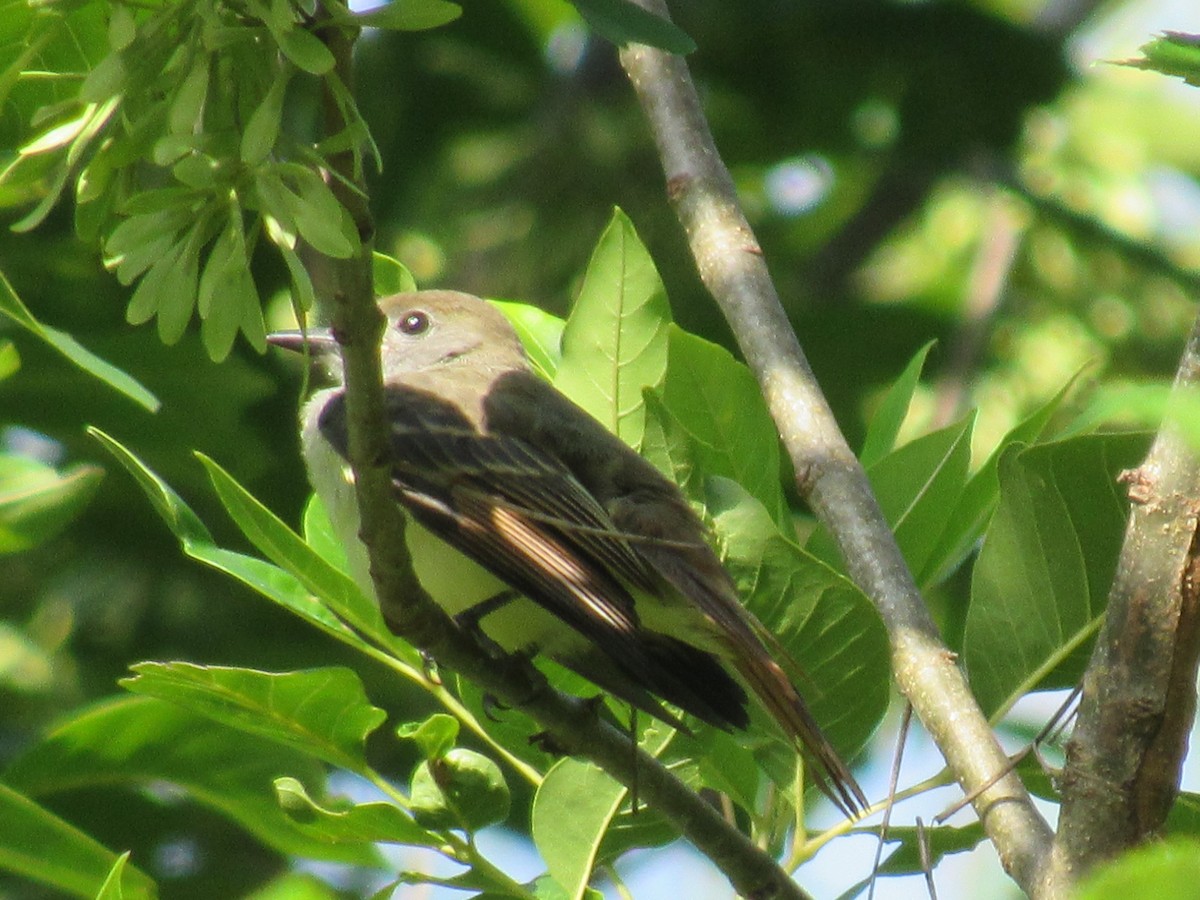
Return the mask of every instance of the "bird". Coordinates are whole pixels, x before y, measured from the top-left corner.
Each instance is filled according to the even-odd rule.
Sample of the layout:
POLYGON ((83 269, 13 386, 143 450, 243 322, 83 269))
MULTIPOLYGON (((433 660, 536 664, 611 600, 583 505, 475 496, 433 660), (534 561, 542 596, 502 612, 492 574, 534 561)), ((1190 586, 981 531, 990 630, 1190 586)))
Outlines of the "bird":
MULTIPOLYGON (((664 702, 713 727, 730 732, 749 728, 749 692, 808 761, 815 784, 848 816, 860 815, 869 805, 854 775, 822 731, 781 663, 782 648, 741 602, 732 578, 706 540, 706 528, 676 484, 532 369, 513 326, 499 310, 476 296, 446 289, 398 293, 378 301, 386 320, 381 357, 392 494, 406 514, 406 537, 416 575, 431 598, 461 625, 475 629, 506 653, 543 654, 634 707, 687 731, 682 719, 662 706, 664 702)), ((328 329, 272 333, 271 343, 293 351, 308 346, 315 360, 324 362, 335 384, 315 393, 301 410, 302 445, 310 479, 346 549, 351 575, 370 593, 372 588, 349 464, 346 405, 335 335, 328 329)))

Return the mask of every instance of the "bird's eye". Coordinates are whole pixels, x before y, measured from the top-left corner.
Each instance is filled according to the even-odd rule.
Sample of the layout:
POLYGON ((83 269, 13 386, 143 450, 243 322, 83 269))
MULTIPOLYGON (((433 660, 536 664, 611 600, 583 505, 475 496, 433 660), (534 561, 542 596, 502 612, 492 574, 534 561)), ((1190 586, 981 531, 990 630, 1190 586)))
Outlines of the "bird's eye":
POLYGON ((424 312, 419 310, 414 310, 407 313, 400 318, 396 326, 399 331, 407 335, 413 336, 421 334, 427 330, 430 324, 428 315, 424 312))

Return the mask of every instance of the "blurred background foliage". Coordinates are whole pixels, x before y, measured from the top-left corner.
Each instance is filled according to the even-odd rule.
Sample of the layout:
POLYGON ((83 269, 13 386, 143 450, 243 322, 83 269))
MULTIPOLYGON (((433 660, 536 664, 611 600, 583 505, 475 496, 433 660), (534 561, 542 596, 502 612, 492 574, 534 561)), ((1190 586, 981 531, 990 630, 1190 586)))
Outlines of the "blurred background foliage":
MULTIPOLYGON (((1091 383, 1169 378, 1192 318, 1200 244, 1200 105, 1166 78, 1104 63, 1136 52, 1169 4, 1005 0, 905 3, 876 0, 675 0, 671 12, 700 48, 689 58, 712 125, 802 342, 853 444, 886 386, 923 343, 937 339, 907 431, 914 435, 977 408, 976 456, 1083 369, 1081 404, 1091 383)), ((192 450, 208 454, 293 523, 307 494, 294 423, 298 370, 241 345, 220 365, 209 362, 196 332, 165 349, 152 328, 125 325, 128 292, 100 265, 98 249, 75 238, 69 202, 31 234, 0 231, 0 268, 36 316, 135 376, 164 402, 153 415, 71 366, 33 337, 0 321, 22 367, 0 385, 0 439, 5 449, 57 464, 93 463, 108 470, 83 512, 66 530, 36 548, 0 556, 0 765, 15 755, 66 710, 118 691, 115 683, 135 661, 154 659, 295 668, 344 660, 344 650, 236 585, 185 560, 138 490, 82 431, 92 423, 130 445, 193 505, 225 545, 242 546, 212 497, 192 450)), ((617 204, 629 213, 659 266, 679 324, 728 346, 728 332, 700 283, 666 197, 661 168, 612 46, 590 35, 571 7, 557 0, 468 3, 459 22, 426 34, 365 33, 358 48, 359 98, 385 162, 370 184, 380 248, 405 262, 423 287, 446 286, 566 311, 595 239, 617 204)), ((100 797, 70 795, 49 804, 112 847, 131 847, 175 897, 235 896, 260 883, 287 862, 197 809, 136 797, 118 811, 100 797)), ((0 166, 29 138, 29 113, 55 85, 16 84, 0 112, 0 166)), ((284 324, 286 270, 264 252, 254 275, 269 303, 268 326, 284 324)), ((383 707, 424 703, 381 671, 364 670, 369 693, 383 707)), ((14 24, 25 0, 2 0, 0 59, 6 65, 26 49, 14 24)), ((297 129, 314 117, 314 98, 297 81, 284 114, 297 129)), ((38 199, 0 186, 0 216, 11 225, 38 199)), ((0 880, 2 896, 36 896, 32 889, 0 880)), ((103 43, 104 4, 93 3, 95 37, 103 43)), ((388 760, 380 768, 407 773, 412 760, 388 760)), ((938 601, 954 606, 955 581, 938 601)))

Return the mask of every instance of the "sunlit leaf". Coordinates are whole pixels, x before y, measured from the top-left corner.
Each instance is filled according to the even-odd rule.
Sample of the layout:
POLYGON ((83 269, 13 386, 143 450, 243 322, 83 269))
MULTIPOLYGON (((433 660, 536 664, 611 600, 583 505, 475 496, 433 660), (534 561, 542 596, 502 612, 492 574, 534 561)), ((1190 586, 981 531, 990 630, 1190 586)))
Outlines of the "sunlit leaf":
POLYGON ((517 333, 533 366, 547 379, 553 380, 560 362, 562 336, 565 325, 564 320, 529 304, 508 301, 490 300, 491 304, 500 310, 510 321, 517 333))
POLYGON ((1200 86, 1200 35, 1169 31, 1138 48, 1142 54, 1142 58, 1121 60, 1121 65, 1150 70, 1163 74, 1182 78, 1191 86, 1200 86))
POLYGON ((590 260, 580 292, 562 335, 562 359, 555 375, 555 385, 633 447, 640 446, 644 425, 642 389, 661 385, 667 366, 667 327, 670 311, 658 271, 627 216, 617 209, 598 242, 590 260))
POLYGON ((929 352, 934 344, 930 341, 919 350, 889 389, 871 420, 860 456, 861 465, 869 468, 894 449, 896 438, 905 419, 929 352))
POLYGON ((1074 894, 1077 900, 1141 900, 1146 897, 1155 900, 1190 900, 1196 895, 1196 886, 1200 879, 1200 840, 1176 838, 1156 842, 1130 851, 1114 860, 1100 865, 1087 876, 1074 894))
POLYGON ((463 10, 458 4, 442 0, 390 0, 390 2, 369 11, 354 15, 358 24, 384 29, 402 31, 414 31, 436 28, 453 21, 461 16, 463 10))
POLYGON ((142 663, 131 667, 135 675, 120 682, 128 690, 176 703, 207 718, 311 754, 334 765, 361 772, 365 769, 364 743, 368 735, 383 722, 386 713, 368 703, 359 677, 350 669, 335 667, 296 672, 276 673, 237 668, 173 663, 142 663))
POLYGON ((335 798, 324 804, 312 798, 303 784, 294 778, 286 777, 275 781, 275 790, 281 806, 292 818, 300 829, 308 833, 315 839, 336 843, 391 843, 440 848, 445 842, 444 837, 421 827, 403 810, 392 803, 378 802, 358 803, 340 802, 335 798))

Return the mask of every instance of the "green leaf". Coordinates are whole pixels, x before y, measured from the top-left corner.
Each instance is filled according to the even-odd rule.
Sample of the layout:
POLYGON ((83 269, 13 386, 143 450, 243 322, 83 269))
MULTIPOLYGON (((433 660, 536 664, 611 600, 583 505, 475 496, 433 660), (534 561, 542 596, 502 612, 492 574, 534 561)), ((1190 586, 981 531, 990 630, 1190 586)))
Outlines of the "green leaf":
POLYGON ((171 104, 168 119, 169 131, 176 134, 190 135, 196 132, 202 124, 202 118, 210 80, 209 57, 206 53, 197 59, 186 77, 180 85, 171 104))
POLYGON ((356 672, 340 667, 283 673, 274 673, 238 668, 150 662, 132 666, 135 676, 119 682, 130 691, 176 703, 208 719, 293 748, 349 770, 362 773, 367 769, 364 753, 365 738, 387 718, 385 712, 369 704, 356 672))
POLYGON ((1189 85, 1200 86, 1200 36, 1169 31, 1140 47, 1142 58, 1123 60, 1117 64, 1158 72, 1162 74, 1183 78, 1189 85))
POLYGON ((288 172, 295 183, 297 194, 289 195, 294 198, 290 210, 301 236, 319 252, 332 257, 341 259, 351 257, 362 248, 356 228, 348 212, 325 182, 316 172, 301 166, 288 166, 288 172))
POLYGON ((202 216, 193 226, 186 238, 181 242, 178 262, 169 275, 170 288, 159 301, 157 316, 157 330, 161 341, 168 346, 175 345, 183 335, 191 319, 196 304, 199 273, 199 255, 208 221, 202 216))
POLYGON ((1007 433, 987 460, 968 480, 949 519, 947 527, 932 555, 921 580, 923 584, 936 584, 945 578, 977 544, 996 506, 999 496, 998 464, 1004 450, 1016 443, 1032 443, 1042 437, 1048 424, 1074 386, 1074 378, 1050 399, 1007 433))
POLYGON ((85 103, 102 102, 120 93, 126 88, 129 75, 122 52, 114 52, 105 57, 101 62, 92 69, 84 80, 79 91, 79 99, 85 103))
POLYGON ((889 389, 869 425, 859 460, 865 468, 869 468, 893 450, 900 429, 906 417, 928 354, 936 342, 930 341, 918 351, 895 382, 889 389))
POLYGON ((686 55, 696 50, 695 42, 672 22, 638 6, 630 0, 571 0, 587 23, 601 35, 619 47, 634 43, 646 44, 675 54, 686 55))
POLYGON ((303 513, 302 522, 304 540, 308 545, 333 567, 341 571, 347 570, 348 566, 346 551, 332 524, 319 496, 315 493, 310 496, 303 513))
POLYGON ((732 481, 713 477, 708 482, 706 505, 723 548, 726 564, 747 605, 771 634, 775 635, 803 673, 797 682, 811 710, 832 742, 848 756, 863 745, 886 711, 890 679, 888 664, 890 652, 886 633, 871 602, 846 578, 784 537, 764 507, 732 481))
POLYGON ((505 820, 509 812, 511 800, 508 787, 496 763, 476 751, 457 747, 442 756, 422 761, 417 767, 411 780, 410 805, 415 820, 424 827, 436 829, 454 828, 473 832, 505 820))
MULTIPOLYGON (((93 428, 88 432, 100 441, 134 477, 177 538, 186 554, 196 560, 241 581, 264 596, 342 641, 360 650, 369 647, 361 637, 333 614, 292 574, 266 561, 236 553, 215 546, 207 530, 195 514, 167 484, 112 438, 93 428)), ((414 651, 408 651, 412 664, 419 664, 414 651)), ((391 649, 395 654, 403 648, 398 644, 391 649)))
POLYGON ((763 503, 776 521, 782 522, 788 517, 781 485, 778 431, 768 412, 757 383, 750 371, 723 348, 669 325, 669 367, 660 394, 666 408, 685 431, 693 444, 693 460, 705 474, 731 478, 763 503))
POLYGON ((377 606, 345 573, 334 568, 213 461, 199 454, 220 501, 245 535, 268 559, 295 576, 312 591, 322 598, 334 613, 363 633, 388 646, 396 643, 384 625, 377 606))
MULTIPOLYGON (((95 896, 109 878, 110 874, 125 856, 119 858, 94 839, 9 786, 0 783, 0 819, 5 825, 0 831, 0 868, 61 891, 79 896, 95 896)), ((154 883, 145 873, 131 866, 119 869, 120 884, 124 898, 151 898, 157 895, 154 883)))
POLYGON ((21 147, 18 151, 22 156, 30 156, 54 151, 68 145, 85 129, 93 114, 94 110, 90 107, 86 107, 72 119, 57 124, 49 128, 21 147))
POLYGON ((0 382, 15 374, 20 370, 21 362, 20 355, 16 347, 10 340, 0 340, 0 382))
POLYGON ((242 134, 240 149, 240 156, 243 163, 252 166, 257 165, 267 158, 277 141, 280 133, 283 105, 286 91, 292 70, 286 66, 283 71, 278 73, 264 97, 249 119, 242 134))
POLYGON ((0 273, 0 311, 16 323, 45 342, 75 365, 150 411, 155 413, 160 405, 158 399, 133 378, 85 349, 70 335, 38 322, 20 299, 6 278, 0 273))
POLYGON ((96 896, 96 900, 124 900, 124 892, 121 884, 125 868, 131 853, 127 851, 118 857, 96 896))
POLYGON ((283 54, 298 68, 313 75, 325 75, 333 69, 335 61, 332 53, 319 38, 301 27, 296 27, 277 35, 283 54))
POLYGON ((532 811, 532 836, 550 874, 571 900, 581 898, 590 880, 602 839, 625 798, 628 789, 590 762, 564 758, 546 774, 536 794, 532 811))
POLYGON ((0 554, 16 553, 41 544, 53 537, 74 520, 94 495, 104 475, 103 469, 89 465, 76 465, 61 472, 35 459, 9 455, 0 455, 0 554))
POLYGON ((647 389, 644 393, 646 408, 645 426, 641 454, 666 476, 677 484, 693 502, 703 503, 703 484, 699 483, 696 460, 699 450, 695 442, 654 391, 647 389))
POLYGON ((411 292, 417 290, 417 285, 410 271, 399 261, 377 250, 372 252, 373 276, 373 283, 375 294, 380 297, 384 297, 399 293, 411 292))
POLYGON ((447 0, 391 0, 383 6, 354 16, 356 23, 363 26, 400 31, 414 31, 436 28, 455 20, 461 16, 462 10, 460 6, 447 0))
POLYGON ((213 246, 199 281, 197 305, 202 321, 201 331, 206 351, 211 359, 219 361, 225 358, 231 349, 242 320, 244 306, 249 303, 257 307, 257 294, 247 297, 243 289, 249 270, 248 254, 240 205, 235 202, 231 205, 229 218, 213 246))
POLYGON ((397 736, 402 739, 415 741, 425 759, 439 758, 447 754, 455 745, 459 732, 459 722, 451 716, 437 712, 420 723, 406 722, 397 727, 397 736))
MULTIPOLYGON (((310 276, 299 256, 293 249, 284 243, 277 246, 287 266, 293 289, 293 306, 294 310, 307 312, 312 310, 317 304, 314 287, 310 276)), ((375 293, 379 294, 377 286, 375 293)))
POLYGON ((132 8, 120 3, 115 3, 110 5, 109 16, 108 38, 110 47, 116 51, 124 50, 132 43, 136 36, 136 20, 132 8))
MULTIPOLYGON (((911 569, 923 585, 925 571, 934 567, 934 553, 944 532, 951 526, 951 516, 967 483, 973 420, 970 416, 959 423, 916 439, 885 456, 867 472, 882 511, 895 532, 897 541, 911 569)), ((826 528, 820 527, 805 545, 809 552, 840 569, 842 564, 835 545, 826 528)))
POLYGON ((946 856, 972 850, 986 839, 981 822, 974 822, 963 827, 943 826, 930 826, 923 829, 928 858, 923 862, 921 844, 922 837, 914 826, 890 826, 887 835, 889 843, 894 840, 901 842, 901 846, 895 849, 880 866, 879 873, 883 875, 918 874, 926 871, 925 865, 935 866, 946 856))
POLYGON ((205 526, 192 510, 172 488, 141 462, 138 458, 112 437, 94 427, 88 427, 87 433, 100 442, 109 453, 132 475, 149 499, 153 508, 163 519, 176 538, 180 540, 185 549, 194 544, 213 544, 212 538, 205 526))
POLYGON ((914 440, 888 455, 867 471, 873 490, 912 571, 918 575, 918 584, 924 584, 925 573, 941 537, 950 525, 951 516, 967 483, 971 449, 973 415, 956 424, 914 440))
POLYGON ((243 269, 234 291, 234 295, 240 298, 242 316, 239 324, 242 335, 254 350, 260 354, 265 353, 267 347, 265 322, 257 288, 249 267, 243 269))
POLYGON ((592 254, 578 298, 565 327, 562 339, 562 358, 553 384, 631 446, 640 448, 644 427, 643 387, 660 387, 667 369, 669 308, 661 280, 648 253, 625 214, 617 209, 592 254))
POLYGON ((1088 647, 1103 612, 1119 554, 1128 506, 1115 481, 1118 472, 1136 464, 1147 448, 1144 435, 1091 435, 1027 448, 1012 446, 999 459, 1000 503, 988 529, 974 571, 962 654, 976 696, 985 712, 996 716, 1028 691, 1072 686, 1082 672, 1088 647))
POLYGON ((1196 895, 1196 887, 1200 880, 1200 842, 1192 839, 1173 838, 1135 849, 1099 867, 1087 876, 1075 894, 1076 900, 1192 900, 1196 895))
POLYGON ((177 705, 146 697, 125 697, 73 711, 66 720, 13 763, 4 776, 8 786, 34 797, 87 788, 144 788, 165 783, 177 786, 198 803, 227 816, 265 844, 285 854, 371 866, 380 862, 372 848, 353 845, 333 845, 306 835, 280 808, 273 794, 273 781, 286 773, 310 785, 323 784, 324 768, 312 756, 195 715, 177 705))
MULTIPOLYGON (((245 897, 245 900, 344 900, 344 895, 316 876, 310 874, 292 871, 286 871, 245 897)), ((390 889, 381 900, 387 900, 391 893, 390 889)))
POLYGON ((174 280, 185 274, 186 265, 187 241, 177 237, 175 240, 142 277, 129 302, 126 312, 126 321, 132 325, 144 324, 154 317, 164 305, 171 303, 174 295, 174 280))
POLYGON ((213 309, 215 300, 223 295, 230 281, 239 269, 248 265, 244 228, 240 208, 235 204, 226 223, 209 253, 198 287, 198 311, 203 318, 208 318, 213 309))
POLYGON ((207 544, 194 543, 184 548, 188 556, 214 569, 237 579, 263 596, 350 646, 361 651, 372 649, 370 645, 356 632, 339 619, 290 573, 264 560, 207 544))
POLYGON ((488 301, 503 313, 515 329, 531 363, 548 380, 553 380, 559 366, 563 333, 565 326, 564 320, 531 305, 509 301, 492 300, 488 301))
POLYGON ((300 828, 315 839, 332 843, 370 844, 380 842, 439 848, 445 844, 445 838, 421 827, 405 811, 390 803, 374 802, 355 804, 335 801, 328 804, 322 804, 312 798, 302 783, 290 776, 276 779, 275 789, 280 805, 300 828))

